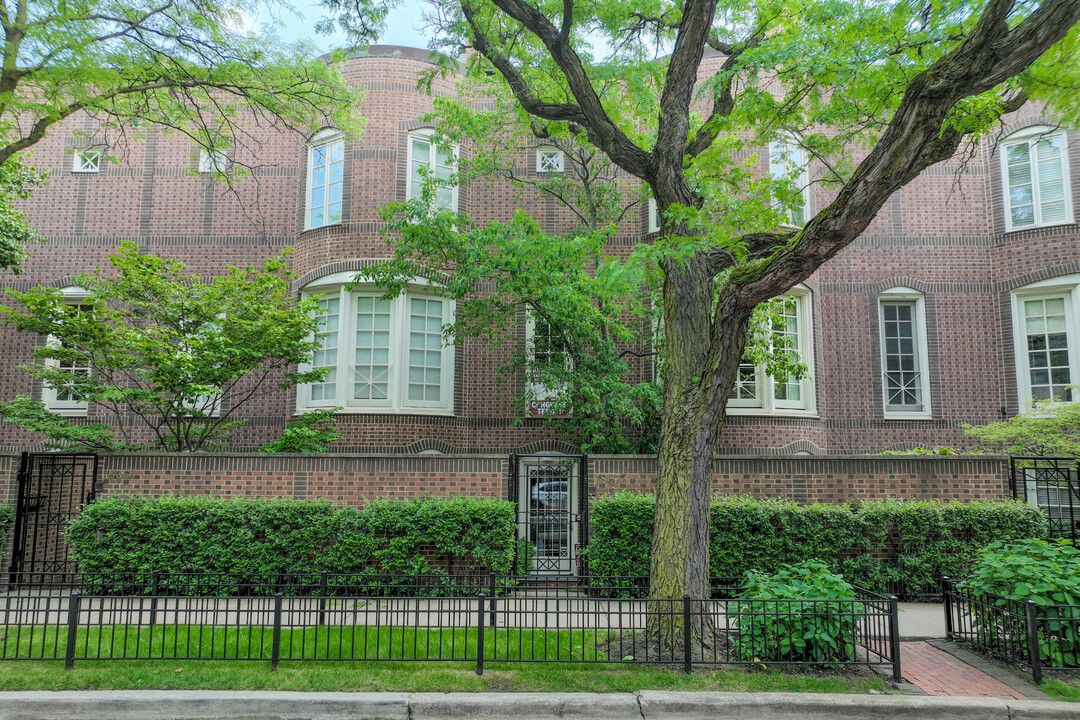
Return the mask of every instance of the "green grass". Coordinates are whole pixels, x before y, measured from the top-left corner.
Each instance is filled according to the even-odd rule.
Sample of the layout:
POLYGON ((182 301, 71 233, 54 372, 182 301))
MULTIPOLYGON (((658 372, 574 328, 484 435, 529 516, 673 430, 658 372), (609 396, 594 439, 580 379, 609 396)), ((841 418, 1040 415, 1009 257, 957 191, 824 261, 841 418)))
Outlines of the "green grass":
POLYGON ((1080 679, 1063 680, 1056 678, 1052 678, 1044 681, 1040 687, 1041 690, 1057 700, 1071 702, 1080 702, 1080 679))
POLYGON ((65 671, 62 662, 22 661, 0 662, 0 690, 153 689, 267 690, 318 691, 499 692, 627 692, 645 689, 674 690, 765 692, 863 693, 887 690, 881 678, 843 675, 807 675, 751 671, 739 668, 696 671, 688 676, 677 670, 645 666, 493 663, 485 667, 484 676, 476 676, 474 663, 444 662, 283 662, 275 673, 266 661, 85 661, 77 662, 73 670, 65 671))

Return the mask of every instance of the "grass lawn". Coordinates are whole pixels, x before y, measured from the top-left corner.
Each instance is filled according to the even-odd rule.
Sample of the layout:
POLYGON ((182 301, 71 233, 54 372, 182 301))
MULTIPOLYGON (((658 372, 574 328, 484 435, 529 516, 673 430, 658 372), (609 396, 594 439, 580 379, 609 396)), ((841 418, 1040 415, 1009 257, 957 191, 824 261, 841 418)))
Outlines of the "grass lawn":
POLYGON ((1041 690, 1057 700, 1072 702, 1080 702, 1080 678, 1073 678, 1066 680, 1056 678, 1052 678, 1044 681, 1040 688, 1041 690))
POLYGON ((610 692, 643 690, 698 690, 772 692, 858 693, 887 690, 884 682, 878 677, 845 674, 807 675, 753 671, 738 668, 710 670, 700 668, 690 675, 674 670, 645 666, 605 665, 578 665, 563 663, 514 664, 493 662, 485 666, 484 676, 476 676, 474 663, 444 662, 283 662, 277 672, 271 672, 266 661, 94 661, 79 661, 73 670, 65 672, 62 662, 24 661, 0 661, 0 690, 153 689, 270 690, 312 691, 521 692, 525 691, 610 692))

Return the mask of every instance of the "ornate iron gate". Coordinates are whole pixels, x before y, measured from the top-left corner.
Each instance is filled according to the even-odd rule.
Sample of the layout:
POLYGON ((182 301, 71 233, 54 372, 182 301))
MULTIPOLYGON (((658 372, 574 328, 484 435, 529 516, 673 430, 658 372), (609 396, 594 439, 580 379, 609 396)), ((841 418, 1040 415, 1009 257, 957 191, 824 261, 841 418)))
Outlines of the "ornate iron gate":
POLYGON ((1047 519, 1050 537, 1070 539, 1076 544, 1080 539, 1080 462, 1074 458, 1028 457, 1011 457, 1010 462, 1010 484, 1013 497, 1025 501, 1042 509, 1047 519))
POLYGON ((32 584, 52 581, 48 576, 75 571, 75 566, 68 556, 68 547, 63 532, 68 522, 78 516, 83 506, 94 500, 99 458, 91 454, 22 453, 19 469, 14 544, 10 568, 12 585, 32 584))
POLYGON ((586 455, 561 455, 552 453, 532 455, 511 454, 509 460, 508 498, 517 505, 518 543, 514 570, 515 574, 529 573, 539 575, 578 575, 587 573, 579 550, 587 544, 588 524, 588 476, 586 455))

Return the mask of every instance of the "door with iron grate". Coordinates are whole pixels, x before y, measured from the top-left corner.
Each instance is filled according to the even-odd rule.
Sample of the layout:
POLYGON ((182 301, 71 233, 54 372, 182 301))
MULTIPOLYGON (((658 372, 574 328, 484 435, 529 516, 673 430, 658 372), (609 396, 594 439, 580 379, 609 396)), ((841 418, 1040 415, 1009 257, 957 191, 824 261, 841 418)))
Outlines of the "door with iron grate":
POLYGON ((1014 498, 1022 500, 1041 509, 1046 517, 1050 537, 1080 541, 1080 461, 1074 458, 1032 457, 1017 457, 1010 458, 1011 472, 1011 485, 1014 498))
POLYGON ((517 504, 518 537, 527 543, 519 545, 519 557, 523 548, 527 548, 528 566, 518 566, 517 571, 543 575, 576 575, 581 572, 579 551, 585 540, 587 516, 587 458, 583 455, 511 455, 510 496, 517 504))
POLYGON ((69 522, 78 516, 83 506, 94 500, 98 466, 96 454, 22 453, 19 472, 14 543, 11 567, 11 584, 16 585, 52 582, 55 575, 75 571, 75 563, 70 560, 64 530, 69 522))

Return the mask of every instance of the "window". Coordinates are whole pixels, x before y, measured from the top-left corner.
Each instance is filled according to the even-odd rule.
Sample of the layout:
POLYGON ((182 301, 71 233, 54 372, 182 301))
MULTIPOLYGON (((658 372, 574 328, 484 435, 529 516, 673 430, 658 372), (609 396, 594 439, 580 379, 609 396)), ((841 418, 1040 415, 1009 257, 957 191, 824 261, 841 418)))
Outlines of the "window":
MULTIPOLYGON (((42 400, 48 410, 61 415, 77 416, 87 414, 88 403, 76 395, 69 386, 52 387, 45 384, 42 389, 42 400)), ((74 354, 62 360, 48 359, 44 361, 45 365, 75 376, 88 377, 92 371, 88 358, 74 354)), ((80 304, 88 295, 81 288, 65 288, 63 291, 65 303, 72 314, 92 312, 91 306, 80 304)), ((63 347, 58 338, 49 335, 46 341, 52 348, 63 347)))
POLYGON ((740 365, 735 386, 728 402, 728 409, 733 414, 785 413, 790 412, 802 413, 816 410, 812 381, 813 363, 812 327, 810 308, 810 292, 798 285, 785 300, 779 316, 773 323, 772 338, 784 337, 787 352, 797 353, 801 361, 807 365, 807 375, 800 380, 784 378, 774 378, 767 375, 764 367, 746 362, 740 365))
POLYGON ((1039 401, 1068 402, 1075 400, 1071 386, 1080 375, 1077 365, 1077 340, 1080 336, 1078 304, 1080 300, 1080 275, 1071 275, 1041 281, 1013 291, 1013 316, 1015 357, 1019 399, 1022 411, 1032 409, 1039 401))
POLYGON ((1065 146, 1065 133, 1046 127, 1033 127, 1023 131, 1002 142, 1001 163, 1006 212, 1006 231, 1045 225, 1054 225, 1072 222, 1071 191, 1065 146))
POLYGON ((199 173, 222 173, 226 172, 228 165, 228 157, 225 152, 219 150, 209 151, 205 149, 200 149, 199 164, 199 173))
POLYGON ((648 221, 648 232, 651 233, 659 232, 661 228, 661 220, 657 202, 656 202, 655 198, 649 198, 647 203, 648 221))
POLYGON ((881 343, 884 416, 899 418, 930 418, 931 414, 924 300, 922 293, 908 288, 893 288, 879 295, 879 323, 881 343))
POLYGON ((341 222, 344 168, 344 139, 339 132, 332 130, 324 130, 315 136, 309 148, 307 190, 307 230, 341 222))
POLYGON ((537 161, 536 165, 538 173, 560 173, 564 171, 564 155, 561 150, 553 148, 541 148, 537 150, 537 161))
POLYGON ((433 204, 434 208, 456 211, 458 206, 458 188, 450 183, 453 177, 458 148, 438 146, 432 141, 432 130, 421 130, 409 135, 409 158, 408 199, 421 198, 425 179, 429 179, 436 181, 433 204))
POLYGON ((352 273, 343 273, 305 287, 305 295, 316 298, 320 307, 320 329, 315 336, 321 348, 314 355, 312 366, 330 370, 323 382, 301 386, 298 393, 298 408, 341 407, 347 410, 418 411, 435 412, 452 410, 454 347, 444 343, 443 327, 452 321, 453 303, 418 286, 397 298, 385 299, 377 288, 347 290, 345 284, 352 281, 352 273))
POLYGON ((797 194, 790 202, 790 206, 786 212, 786 224, 795 227, 801 227, 805 224, 808 211, 808 192, 809 184, 808 163, 805 151, 793 140, 787 139, 770 142, 769 150, 770 173, 773 179, 779 181, 789 181, 793 183, 797 194))
POLYGON ((565 391, 565 387, 553 386, 550 379, 543 376, 542 368, 553 367, 557 370, 569 369, 573 362, 563 342, 562 337, 548 321, 530 312, 526 319, 526 346, 534 369, 527 381, 527 394, 528 411, 530 415, 539 417, 553 414, 555 403, 565 391))
POLYGON ((99 172, 102 153, 101 149, 79 149, 74 152, 73 157, 72 173, 95 173, 99 172))

